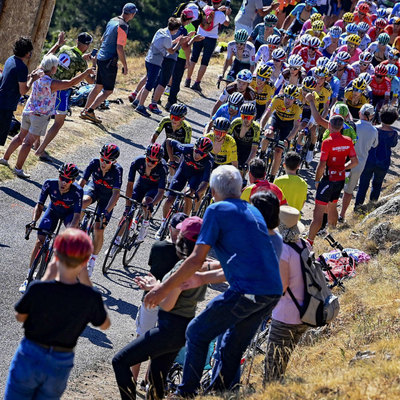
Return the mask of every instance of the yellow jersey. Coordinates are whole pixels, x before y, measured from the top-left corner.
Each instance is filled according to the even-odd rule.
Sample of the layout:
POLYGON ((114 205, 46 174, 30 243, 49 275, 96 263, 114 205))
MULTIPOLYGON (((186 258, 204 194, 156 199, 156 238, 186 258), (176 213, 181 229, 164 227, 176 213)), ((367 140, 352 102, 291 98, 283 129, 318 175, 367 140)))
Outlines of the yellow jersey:
POLYGON ((324 105, 324 104, 329 103, 329 100, 333 92, 329 83, 325 82, 324 85, 318 92, 315 103, 317 109, 321 109, 324 105))
POLYGON ((266 105, 271 99, 275 91, 275 88, 273 84, 269 81, 266 82, 260 93, 257 90, 257 86, 256 79, 254 76, 253 79, 251 83, 250 82, 250 87, 254 89, 255 95, 256 104, 261 105, 266 105))
MULTIPOLYGON (((221 165, 230 164, 233 162, 238 161, 237 148, 236 141, 231 135, 227 134, 224 139, 224 143, 222 145, 221 149, 217 154, 213 148, 212 153, 214 160, 215 164, 221 165)), ((215 136, 214 131, 206 135, 206 137, 210 138, 213 143, 215 149, 215 136)))
POLYGON ((353 90, 354 89, 350 88, 346 90, 345 91, 344 96, 346 103, 349 107, 360 109, 364 104, 369 103, 369 101, 367 97, 362 92, 358 103, 357 104, 353 104, 352 99, 353 94, 353 90))
POLYGON ((284 101, 284 95, 276 95, 272 100, 271 104, 269 108, 274 111, 276 115, 280 120, 285 121, 294 121, 299 119, 302 113, 302 105, 299 101, 295 100, 291 107, 286 108, 284 101))
POLYGON ((279 177, 274 180, 274 184, 278 186, 281 190, 283 194, 287 201, 287 204, 295 208, 296 208, 300 213, 307 198, 308 185, 305 180, 297 175, 284 175, 279 177))
POLYGON ((315 31, 313 29, 309 29, 305 31, 305 34, 308 34, 312 36, 313 37, 317 37, 322 43, 322 40, 326 37, 326 33, 325 33, 322 31, 319 36, 317 36, 315 31))

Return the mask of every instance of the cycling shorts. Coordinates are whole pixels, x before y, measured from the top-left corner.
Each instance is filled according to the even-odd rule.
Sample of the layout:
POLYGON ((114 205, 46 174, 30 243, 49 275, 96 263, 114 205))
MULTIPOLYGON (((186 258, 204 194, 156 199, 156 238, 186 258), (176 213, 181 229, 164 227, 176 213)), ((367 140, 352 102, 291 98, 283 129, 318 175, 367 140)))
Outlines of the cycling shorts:
POLYGON ((65 226, 71 223, 74 215, 73 211, 65 215, 60 215, 50 207, 48 207, 40 222, 38 229, 38 235, 45 235, 43 231, 54 232, 57 227, 58 221, 62 220, 65 226))
MULTIPOLYGON (((88 196, 92 199, 92 204, 96 202, 98 203, 98 207, 97 214, 98 214, 95 219, 96 222, 100 222, 100 218, 99 215, 105 212, 106 208, 108 204, 112 194, 109 195, 101 194, 96 190, 92 182, 91 182, 85 187, 84 194, 88 196)), ((111 212, 103 223, 104 226, 107 226, 108 222, 110 221, 113 210, 111 212)))
POLYGON ((345 183, 345 180, 337 181, 329 181, 329 177, 323 177, 321 181, 318 186, 315 203, 322 205, 326 205, 330 202, 337 203, 345 183))
POLYGON ((269 126, 273 130, 276 132, 279 132, 279 140, 283 141, 284 140, 285 140, 293 128, 294 124, 294 121, 283 121, 273 113, 271 118, 271 122, 269 126))
POLYGON ((233 82, 236 78, 237 75, 241 70, 246 69, 250 69, 250 63, 245 63, 241 61, 240 61, 235 58, 235 60, 234 60, 231 68, 227 75, 227 79, 232 81, 233 82))
POLYGON ((68 90, 63 90, 57 91, 56 98, 55 109, 55 113, 58 115, 67 115, 69 106, 69 100, 72 89, 66 89, 68 90))
MULTIPOLYGON (((190 176, 185 173, 183 169, 179 168, 178 169, 173 178, 170 187, 173 190, 178 191, 182 191, 185 187, 186 183, 188 183, 190 188, 195 191, 197 190, 201 182, 203 177, 203 173, 195 174, 190 176)), ((175 197, 174 193, 168 192, 167 195, 170 196, 175 197)))
POLYGON ((154 185, 146 185, 138 183, 133 188, 132 198, 138 202, 141 202, 145 197, 149 197, 153 199, 154 199, 158 192, 158 187, 154 187, 154 185))

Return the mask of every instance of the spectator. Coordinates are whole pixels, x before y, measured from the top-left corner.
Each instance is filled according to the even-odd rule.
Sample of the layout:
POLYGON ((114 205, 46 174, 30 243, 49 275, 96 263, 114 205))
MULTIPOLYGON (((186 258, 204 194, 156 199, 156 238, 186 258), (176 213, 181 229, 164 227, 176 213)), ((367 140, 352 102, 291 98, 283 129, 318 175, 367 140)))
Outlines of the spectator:
POLYGON ((282 281, 284 294, 280 299, 277 305, 272 312, 272 321, 270 327, 267 345, 267 353, 265 359, 265 373, 264 382, 269 382, 281 379, 284 376, 291 354, 304 333, 309 327, 301 321, 299 312, 296 306, 288 292, 289 288, 301 306, 304 300, 304 282, 301 267, 300 254, 289 245, 294 244, 302 248, 307 246, 306 242, 300 239, 300 235, 304 230, 304 225, 299 221, 300 215, 299 211, 292 207, 288 206, 281 206, 279 215, 280 221, 279 231, 283 238, 283 247, 280 262, 280 273, 282 281))
MULTIPOLYGON (((176 18, 170 17, 168 21, 168 27, 160 29, 155 33, 145 60, 147 74, 146 83, 139 93, 136 111, 142 115, 150 118, 150 114, 146 110, 144 104, 150 91, 156 87, 158 80, 158 78, 164 58, 167 53, 174 54, 179 48, 184 38, 182 35, 178 36, 173 40, 172 37, 177 33, 181 26, 180 20, 176 18)), ((149 107, 150 111, 154 104, 152 103, 149 107)))
MULTIPOLYGON (((76 46, 65 46, 64 32, 61 32, 55 45, 49 51, 46 55, 54 54, 58 51, 57 56, 59 60, 58 68, 54 78, 58 80, 67 80, 71 79, 79 73, 84 71, 88 68, 87 61, 92 59, 90 54, 85 54, 93 40, 92 36, 85 32, 80 33, 77 38, 76 46)), ((45 150, 48 145, 55 137, 63 125, 69 109, 69 99, 72 89, 58 91, 57 94, 55 108, 55 116, 53 125, 46 134, 42 144, 34 154, 43 160, 47 160, 48 156, 45 150)), ((89 75, 86 79, 88 83, 94 83, 94 77, 89 75)))
POLYGON ((5 400, 12 400, 25 398, 60 399, 65 390, 70 372, 73 366, 75 346, 79 337, 89 322, 103 330, 107 329, 110 325, 110 321, 103 304, 101 294, 90 287, 81 284, 78 280, 79 273, 85 267, 92 250, 91 240, 85 233, 77 229, 68 228, 55 239, 54 248, 55 252, 52 261, 58 270, 55 280, 47 281, 35 281, 29 287, 25 295, 19 300, 15 306, 17 321, 23 323, 25 334, 11 363, 5 391, 5 400))
POLYGON ((380 114, 381 120, 381 125, 377 126, 378 132, 378 146, 370 149, 364 169, 360 177, 359 186, 355 202, 355 210, 357 210, 364 202, 371 179, 372 179, 372 188, 370 196, 370 201, 377 201, 379 198, 383 182, 390 165, 391 157, 391 149, 397 145, 398 141, 398 132, 391 127, 396 121, 398 117, 398 113, 395 107, 388 105, 382 107, 380 114))
POLYGON ((221 7, 222 0, 212 0, 213 5, 204 7, 204 11, 206 16, 205 18, 199 27, 197 33, 205 38, 204 40, 194 43, 192 54, 188 68, 187 77, 185 84, 185 87, 190 87, 192 75, 196 64, 202 51, 203 51, 203 54, 200 67, 198 71, 196 81, 191 87, 192 89, 201 93, 202 91, 200 84, 205 73, 212 54, 216 46, 218 35, 219 25, 229 26, 229 16, 231 13, 231 8, 225 6, 221 7))
POLYGON ((124 48, 127 42, 129 26, 128 22, 133 19, 137 11, 137 7, 132 3, 126 3, 123 8, 121 15, 113 18, 109 21, 101 40, 101 44, 97 58, 97 65, 96 84, 90 93, 86 102, 85 109, 81 112, 80 117, 96 123, 101 123, 101 119, 95 116, 94 110, 102 104, 113 92, 115 85, 116 78, 118 70, 118 59, 122 64, 122 71, 123 75, 128 75, 128 70, 124 48))
MULTIPOLYGON (((151 358, 150 373, 150 392, 154 391, 155 395, 149 397, 162 399, 164 395, 165 378, 178 353, 185 343, 185 332, 189 323, 195 315, 197 303, 204 298, 207 286, 203 284, 200 288, 185 290, 175 288, 160 304, 160 308, 158 312, 158 327, 151 329, 146 335, 142 335, 129 344, 115 355, 112 362, 122 400, 136 399, 136 386, 133 382, 130 366, 151 358)), ((168 279, 175 271, 179 270, 185 259, 192 254, 196 240, 199 235, 202 223, 202 219, 196 216, 186 219, 176 226, 180 231, 176 244, 176 251, 181 259, 165 277, 164 281, 168 279)), ((137 278, 136 281, 142 289, 151 289, 159 287, 160 283, 153 275, 145 278, 137 278)))
POLYGON ((308 185, 304 179, 297 175, 301 162, 301 158, 299 154, 290 150, 285 156, 284 165, 286 175, 279 177, 274 180, 274 184, 280 188, 287 201, 287 205, 296 208, 301 213, 302 209, 307 198, 308 185))
POLYGON ((94 72, 92 68, 88 69, 71 80, 56 80, 51 77, 56 73, 59 61, 57 57, 53 55, 43 57, 40 66, 40 70, 41 77, 34 82, 31 95, 27 101, 23 113, 20 133, 14 137, 4 155, 2 162, 3 165, 8 165, 8 161, 12 153, 22 144, 15 167, 13 171, 17 176, 26 179, 30 178, 30 175, 24 172, 22 168, 34 142, 42 136, 44 136, 51 116, 54 112, 57 91, 67 89, 77 84, 94 72))
POLYGON ((358 182, 366 164, 369 152, 371 148, 375 148, 378 144, 378 130, 373 126, 371 121, 373 120, 375 113, 374 107, 370 104, 366 104, 361 107, 359 114, 360 120, 356 122, 357 141, 355 144, 355 149, 358 160, 358 165, 350 171, 350 175, 344 187, 344 195, 343 195, 341 212, 339 218, 339 222, 344 222, 347 209, 353 196, 353 192, 358 182))
POLYGON ((154 307, 164 299, 170 291, 178 287, 195 272, 200 269, 211 247, 215 249, 224 273, 221 281, 227 280, 230 285, 229 289, 215 298, 202 313, 192 320, 186 331, 186 354, 182 384, 178 387, 177 394, 182 396, 193 396, 198 389, 209 344, 212 339, 224 333, 221 349, 221 368, 211 385, 217 390, 230 389, 237 373, 242 355, 263 319, 269 315, 281 296, 282 288, 278 268, 278 261, 268 234, 268 229, 260 212, 253 206, 239 199, 242 183, 240 172, 232 166, 220 166, 211 175, 210 185, 215 202, 207 208, 202 228, 193 253, 182 264, 179 269, 159 286, 148 293, 145 299, 145 304, 150 307, 154 307))
POLYGON ((264 161, 258 158, 251 160, 249 167, 249 178, 250 184, 243 191, 241 195, 241 199, 250 202, 250 198, 259 190, 271 191, 277 196, 279 200, 281 205, 286 204, 286 200, 280 188, 276 185, 267 181, 266 176, 266 165, 264 161))
MULTIPOLYGON (((26 65, 31 58, 33 47, 31 39, 25 37, 21 37, 14 43, 13 50, 14 55, 10 57, 6 60, 0 81, 0 146, 4 146, 6 141, 12 119, 13 113, 16 110, 20 97, 26 94, 35 80, 40 76, 34 71, 28 77, 28 69, 26 65)), ((4 165, 8 165, 8 161, 1 159, 0 164, 4 165)))

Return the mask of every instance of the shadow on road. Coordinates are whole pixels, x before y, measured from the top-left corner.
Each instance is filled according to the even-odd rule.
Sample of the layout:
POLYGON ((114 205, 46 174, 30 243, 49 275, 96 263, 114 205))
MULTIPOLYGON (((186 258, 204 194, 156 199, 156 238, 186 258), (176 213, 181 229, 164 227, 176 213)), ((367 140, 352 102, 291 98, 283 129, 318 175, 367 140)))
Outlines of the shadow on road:
POLYGON ((92 343, 97 346, 106 348, 110 349, 113 348, 112 343, 105 333, 97 329, 87 326, 83 333, 82 332, 81 337, 86 337, 92 343))
MULTIPOLYGON (((15 199, 32 207, 35 207, 36 203, 36 201, 31 199, 20 193, 10 188, 4 187, 0 187, 0 190, 4 192, 7 195, 15 199)), ((28 181, 31 182, 36 186, 40 188, 41 188, 41 185, 33 181, 28 181)))
POLYGON ((141 144, 133 142, 132 140, 124 137, 116 133, 108 131, 105 131, 109 134, 116 139, 121 141, 129 145, 139 149, 145 149, 145 147, 141 144))

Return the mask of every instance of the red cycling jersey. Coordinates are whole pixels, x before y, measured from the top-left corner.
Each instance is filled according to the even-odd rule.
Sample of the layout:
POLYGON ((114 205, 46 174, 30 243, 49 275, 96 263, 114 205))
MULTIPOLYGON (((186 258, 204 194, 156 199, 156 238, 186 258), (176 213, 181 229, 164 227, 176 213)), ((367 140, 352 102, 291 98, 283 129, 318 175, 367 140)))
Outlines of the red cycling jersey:
POLYGON ((391 88, 391 84, 390 80, 386 77, 378 83, 376 80, 375 74, 371 81, 370 86, 372 90, 372 94, 375 96, 390 96, 391 88))
POLYGON ((316 63, 319 58, 322 57, 322 53, 320 51, 316 50, 314 57, 312 59, 310 58, 309 57, 308 47, 304 47, 306 48, 301 49, 298 54, 303 58, 304 64, 303 66, 307 72, 312 68, 316 66, 316 63))
POLYGON ((340 133, 331 133, 329 137, 322 142, 321 154, 320 161, 326 161, 328 175, 330 181, 340 181, 345 180, 345 165, 347 157, 356 157, 355 149, 351 139, 348 137, 344 136, 340 133))
POLYGON ((296 46, 292 49, 292 54, 298 54, 303 47, 304 49, 304 45, 302 44, 300 44, 296 46))

